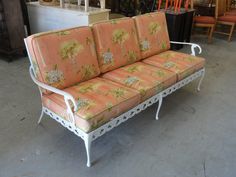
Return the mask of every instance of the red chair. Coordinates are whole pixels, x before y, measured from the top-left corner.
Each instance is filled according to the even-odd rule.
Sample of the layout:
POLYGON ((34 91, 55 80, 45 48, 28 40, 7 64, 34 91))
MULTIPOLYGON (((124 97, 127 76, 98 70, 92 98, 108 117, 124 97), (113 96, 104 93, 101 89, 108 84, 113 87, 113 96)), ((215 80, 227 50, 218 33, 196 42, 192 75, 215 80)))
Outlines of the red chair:
POLYGON ((217 24, 221 25, 228 26, 230 27, 230 31, 227 33, 228 32, 216 31, 214 32, 217 33, 229 36, 228 39, 228 41, 232 41, 231 40, 233 34, 236 21, 236 15, 227 15, 226 12, 227 6, 226 8, 227 3, 226 0, 216 0, 217 5, 216 8, 217 24))
MULTIPOLYGON (((208 33, 207 31, 208 37, 208 41, 209 43, 212 42, 212 36, 215 28, 216 22, 216 18, 211 16, 195 16, 194 19, 194 25, 195 27, 208 28, 208 33)), ((209 3, 209 4, 211 8, 213 4, 212 0, 210 0, 209 3)))
POLYGON ((236 9, 235 11, 231 11, 225 12, 225 15, 236 16, 236 9))
POLYGON ((225 0, 227 1, 226 4, 227 5, 225 15, 236 15, 236 8, 232 8, 232 6, 234 2, 231 0, 225 0))
POLYGON ((197 27, 208 28, 208 33, 207 31, 208 37, 208 41, 209 43, 212 42, 212 36, 215 28, 216 20, 214 17, 206 16, 198 16, 194 17, 194 26, 197 27))

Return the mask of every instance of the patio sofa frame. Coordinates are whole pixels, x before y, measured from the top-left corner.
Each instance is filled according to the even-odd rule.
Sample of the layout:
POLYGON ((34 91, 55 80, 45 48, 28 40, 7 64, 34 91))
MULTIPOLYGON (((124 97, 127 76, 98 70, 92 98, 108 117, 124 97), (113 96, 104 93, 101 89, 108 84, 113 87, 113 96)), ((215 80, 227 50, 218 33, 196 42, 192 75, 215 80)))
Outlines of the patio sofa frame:
MULTIPOLYGON (((200 91, 200 87, 204 77, 205 73, 205 68, 202 69, 196 72, 166 89, 157 94, 150 98, 133 108, 119 116, 112 119, 107 123, 96 129, 91 132, 87 133, 78 128, 75 124, 75 120, 73 112, 76 112, 78 109, 76 102, 72 95, 61 90, 43 83, 37 80, 35 76, 35 70, 34 72, 31 56, 29 56, 31 64, 29 69, 30 75, 35 84, 39 87, 57 94, 63 96, 67 107, 67 111, 70 116, 70 121, 66 120, 47 108, 42 105, 42 109, 40 117, 38 121, 39 125, 45 113, 53 119, 60 123, 63 126, 68 129, 83 140, 85 145, 87 156, 87 166, 90 167, 91 165, 91 145, 93 141, 100 137, 114 128, 118 126, 122 123, 133 117, 137 114, 144 110, 148 107, 158 102, 158 106, 155 118, 158 120, 159 118, 159 114, 163 99, 165 97, 186 85, 195 80, 200 78, 198 85, 197 90, 200 91), (73 103, 74 109, 72 110, 69 102, 73 103)), ((201 47, 198 44, 181 42, 175 42, 171 41, 171 43, 178 44, 182 44, 191 46, 191 55, 195 56, 196 54, 195 49, 199 49, 198 50, 199 55, 202 51, 201 47)), ((28 53, 29 52, 26 40, 25 39, 25 43, 28 53)), ((41 97, 42 97, 42 92, 39 88, 41 97)))

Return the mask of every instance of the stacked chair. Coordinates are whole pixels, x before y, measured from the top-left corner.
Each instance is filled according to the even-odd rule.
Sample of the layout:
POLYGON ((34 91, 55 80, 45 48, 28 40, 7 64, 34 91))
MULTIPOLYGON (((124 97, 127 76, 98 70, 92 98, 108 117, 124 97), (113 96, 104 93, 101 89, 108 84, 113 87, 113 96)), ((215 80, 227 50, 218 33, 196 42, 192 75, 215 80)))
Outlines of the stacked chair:
MULTIPOLYGON (((208 37, 208 41, 209 43, 213 41, 212 40, 213 33, 215 29, 216 22, 216 18, 211 16, 197 16, 195 17, 194 18, 194 25, 195 27, 208 28, 208 32, 207 33, 208 37)), ((212 8, 213 3, 211 0, 209 3, 209 4, 212 8)))
POLYGON ((227 12, 224 14, 227 15, 236 15, 236 8, 232 8, 232 4, 233 5, 235 6, 236 5, 232 3, 232 0, 227 0, 227 10, 226 8, 227 12))
POLYGON ((229 32, 215 31, 215 33, 223 34, 228 36, 228 41, 232 41, 231 40, 233 34, 236 21, 236 10, 232 10, 228 12, 226 11, 227 9, 227 0, 216 0, 216 13, 217 23, 218 25, 229 26, 230 28, 229 32))
MULTIPOLYGON (((215 15, 214 17, 208 16, 196 16, 194 19, 194 26, 197 27, 201 27, 208 28, 208 41, 211 42, 212 42, 212 37, 213 33, 216 33, 226 35, 228 36, 228 41, 231 41, 234 30, 235 25, 236 21, 236 9, 232 9, 228 11, 226 10, 229 9, 230 9, 228 4, 229 0, 216 0, 215 3, 215 15), (223 31, 218 28, 216 31, 216 25, 219 26, 227 26, 230 28, 228 32, 223 31)), ((210 6, 212 6, 213 1, 211 1, 210 6)))

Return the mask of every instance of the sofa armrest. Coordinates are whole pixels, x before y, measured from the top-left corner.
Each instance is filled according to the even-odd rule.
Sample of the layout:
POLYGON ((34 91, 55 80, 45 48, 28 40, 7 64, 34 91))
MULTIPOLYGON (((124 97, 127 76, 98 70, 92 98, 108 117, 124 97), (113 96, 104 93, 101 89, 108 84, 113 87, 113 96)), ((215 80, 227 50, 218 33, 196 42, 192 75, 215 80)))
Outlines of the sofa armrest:
POLYGON ((191 55, 196 56, 195 48, 198 48, 199 52, 198 50, 198 54, 201 54, 202 52, 202 47, 201 49, 200 45, 193 43, 179 42, 174 41, 170 41, 170 43, 174 44, 178 44, 189 45, 191 46, 191 53, 192 51, 191 55))
POLYGON ((72 95, 64 91, 58 89, 54 87, 48 85, 39 81, 35 78, 34 72, 32 66, 30 66, 29 71, 31 77, 34 83, 39 86, 39 87, 52 92, 62 96, 64 97, 64 100, 66 104, 67 108, 67 112, 71 115, 73 123, 72 121, 73 125, 75 122, 75 121, 73 113, 74 111, 75 113, 78 109, 78 107, 74 98, 72 95), (72 102, 73 106, 73 112, 72 110, 69 102, 72 102))

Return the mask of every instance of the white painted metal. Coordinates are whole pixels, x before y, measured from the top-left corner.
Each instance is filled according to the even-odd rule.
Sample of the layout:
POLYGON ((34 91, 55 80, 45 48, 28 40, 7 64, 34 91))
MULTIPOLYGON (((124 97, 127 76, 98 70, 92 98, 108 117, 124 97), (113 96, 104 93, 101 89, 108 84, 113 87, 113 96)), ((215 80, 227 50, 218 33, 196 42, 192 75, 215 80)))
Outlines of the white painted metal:
POLYGON ((205 76, 205 70, 201 77, 199 81, 197 90, 200 91, 201 89, 201 85, 203 80, 205 76))
MULTIPOLYGON (((44 113, 43 109, 41 111, 40 118, 38 120, 38 124, 40 124, 42 120, 44 113)), ((42 107, 43 108, 43 104, 42 107)))
POLYGON ((160 93, 160 100, 159 98, 158 108, 156 114, 156 120, 159 120, 159 114, 162 103, 163 99, 163 97, 160 93))
POLYGON ((89 4, 89 0, 85 0, 85 12, 88 12, 89 4))
POLYGON ((30 75, 33 81, 40 87, 47 90, 60 95, 64 96, 65 100, 65 102, 70 101, 72 102, 74 107, 74 111, 77 111, 78 109, 76 102, 72 95, 68 93, 63 91, 56 88, 43 83, 37 80, 34 76, 33 71, 33 67, 31 66, 29 71, 30 73, 30 75))
POLYGON ((191 53, 192 51, 191 55, 196 56, 195 48, 198 48, 199 50, 198 54, 201 54, 202 52, 202 48, 197 44, 193 43, 179 42, 174 41, 170 41, 170 43, 174 44, 178 44, 189 45, 191 46, 191 53))
POLYGON ((91 142, 92 144, 91 136, 89 135, 85 135, 84 141, 86 150, 87 158, 87 167, 91 167, 91 142))
MULTIPOLYGON (((67 108, 67 112, 69 116, 70 117, 73 124, 75 124, 75 120, 73 111, 74 112, 76 112, 78 109, 78 107, 75 100, 72 95, 68 93, 53 87, 45 84, 41 82, 36 79, 33 73, 33 67, 31 66, 29 70, 30 75, 32 79, 39 87, 52 92, 60 95, 64 97, 64 100, 66 104, 67 108), (72 112, 72 109, 69 103, 70 101, 73 105, 74 109, 72 112)), ((40 123, 40 122, 42 118, 40 115, 40 118, 38 122, 40 123)))
MULTIPOLYGON (((124 122, 133 117, 137 114, 144 110, 155 103, 159 102, 158 108, 157 110, 156 119, 158 119, 159 115, 158 116, 161 107, 162 101, 162 99, 172 93, 178 89, 179 89, 201 76, 204 76, 205 70, 206 69, 201 69, 201 70, 191 75, 185 79, 168 88, 147 100, 130 110, 116 118, 113 119, 109 122, 89 133, 86 133, 80 129, 75 126, 74 122, 71 122, 64 119, 55 113, 44 107, 43 108, 43 112, 51 117, 55 120, 59 122, 63 126, 67 128, 78 136, 82 138, 84 140, 87 156, 87 166, 90 167, 91 165, 91 145, 92 141, 93 141, 119 125, 124 122)), ((43 86, 42 84, 40 87, 43 86)))
POLYGON ((100 0, 100 7, 101 9, 105 9, 105 7, 106 1, 104 0, 100 0))
POLYGON ((60 7, 63 8, 65 4, 64 0, 60 0, 60 7))
MULTIPOLYGON (((172 86, 157 94, 145 101, 123 114, 117 117, 112 119, 107 123, 96 129, 91 132, 87 133, 76 127, 75 122, 74 114, 78 109, 76 102, 72 95, 56 88, 47 85, 43 83, 38 81, 35 77, 32 62, 30 54, 29 57, 31 64, 30 70, 30 75, 32 79, 39 87, 61 95, 63 96, 67 106, 67 111, 69 115, 71 115, 72 119, 66 120, 47 108, 42 106, 42 112, 39 121, 40 122, 44 113, 48 115, 55 120, 78 136, 84 140, 86 150, 87 158, 87 166, 90 167, 91 165, 91 146, 92 142, 109 131, 118 126, 122 123, 126 121, 155 103, 159 103, 156 115, 157 121, 159 117, 159 112, 161 107, 163 98, 186 85, 196 79, 201 77, 198 86, 199 90, 203 78, 205 73, 205 68, 198 71, 186 78, 178 82, 172 86), (74 109, 72 110, 69 104, 69 100, 74 104, 74 109)), ((27 52, 28 50, 27 44, 25 41, 27 52)), ((198 47, 198 45, 192 44, 193 46, 198 47)), ((40 92, 41 96, 42 96, 41 90, 40 92)))

